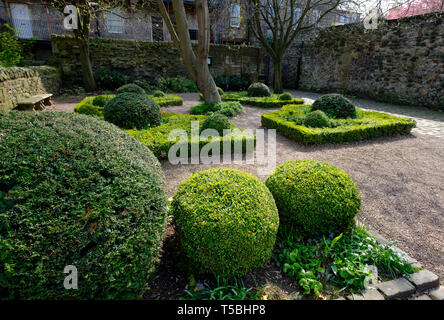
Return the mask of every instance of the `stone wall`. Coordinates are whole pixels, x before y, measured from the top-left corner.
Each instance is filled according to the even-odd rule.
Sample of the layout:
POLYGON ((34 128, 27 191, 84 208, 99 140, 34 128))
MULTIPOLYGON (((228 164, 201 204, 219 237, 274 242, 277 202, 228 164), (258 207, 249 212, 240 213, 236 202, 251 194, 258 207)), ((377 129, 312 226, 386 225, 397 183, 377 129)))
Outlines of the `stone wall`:
POLYGON ((283 64, 283 79, 285 87, 320 92, 339 92, 393 102, 408 103, 433 107, 444 108, 444 13, 436 13, 419 16, 380 22, 377 30, 366 30, 360 23, 313 30, 302 35, 287 52, 283 64))
POLYGON ((49 93, 57 94, 59 92, 61 85, 61 76, 59 71, 57 68, 46 66, 39 66, 37 67, 31 67, 23 68, 19 67, 3 68, 0 67, 0 113, 5 113, 14 108, 18 100, 22 97, 27 97, 38 94, 49 93))
MULTIPOLYGON (((158 76, 167 76, 172 77, 180 75, 188 76, 179 53, 171 42, 150 42, 126 40, 95 39, 91 41, 90 54, 94 70, 104 67, 108 67, 126 74, 138 79, 144 79, 154 82, 158 76)), ((214 74, 248 74, 255 78, 260 74, 264 74, 264 53, 261 48, 250 46, 229 46, 212 44, 210 48, 210 55, 213 59, 209 70, 214 74)), ((64 81, 81 82, 81 72, 79 56, 80 50, 72 37, 52 35, 51 41, 54 57, 62 69, 64 81)))

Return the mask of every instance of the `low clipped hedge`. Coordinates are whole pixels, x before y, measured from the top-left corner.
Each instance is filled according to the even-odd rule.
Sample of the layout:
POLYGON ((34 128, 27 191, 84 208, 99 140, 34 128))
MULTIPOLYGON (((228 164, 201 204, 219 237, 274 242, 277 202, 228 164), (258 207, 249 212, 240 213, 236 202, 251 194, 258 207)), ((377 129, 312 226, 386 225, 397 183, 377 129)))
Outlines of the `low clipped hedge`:
POLYGON ((237 146, 245 153, 249 145, 255 146, 256 136, 245 131, 240 130, 233 125, 231 125, 232 132, 222 137, 215 137, 210 139, 202 138, 197 139, 192 137, 191 127, 193 121, 197 121, 199 126, 196 131, 199 135, 203 123, 207 117, 203 115, 193 115, 169 113, 162 114, 163 123, 156 127, 140 130, 127 130, 127 132, 149 148, 159 160, 167 159, 170 148, 174 145, 181 142, 175 140, 171 142, 168 138, 172 130, 181 129, 186 133, 188 138, 186 142, 188 150, 188 155, 191 155, 191 150, 192 146, 197 144, 199 151, 211 141, 212 143, 220 142, 220 151, 224 150, 224 144, 228 145, 234 154, 237 146))
POLYGON ((180 241, 181 248, 197 271, 203 273, 213 273, 224 276, 242 276, 252 269, 260 266, 270 259, 279 223, 278 213, 271 193, 259 179, 247 173, 232 169, 210 169, 195 174, 180 184, 172 203, 173 218, 180 241))
POLYGON ((306 237, 321 236, 327 236, 332 233, 336 235, 350 229, 354 224, 354 217, 360 211, 361 200, 356 186, 353 181, 347 174, 325 162, 318 162, 310 160, 297 160, 287 162, 277 168, 266 180, 266 185, 272 193, 279 211, 281 223, 292 227, 301 235, 306 237))
POLYGON ((133 83, 132 83, 121 86, 116 90, 117 94, 128 93, 144 94, 146 93, 144 89, 141 87, 133 83))
POLYGON ((167 202, 165 180, 159 163, 150 150, 112 124, 88 116, 59 112, 30 113, 14 111, 0 118, 0 259, 0 279, 2 298, 9 299, 132 299, 139 298, 146 288, 147 281, 155 269, 165 227, 167 202), (64 269, 68 265, 75 265, 78 271, 78 290, 65 290, 63 284, 65 276, 64 269))
MULTIPOLYGON (((103 108, 108 101, 115 97, 115 95, 100 95, 93 97, 86 97, 74 108, 74 113, 89 114, 82 111, 86 110, 81 107, 85 104, 89 104, 95 106, 98 112, 96 116, 103 119, 103 108)), ((179 106, 183 104, 183 99, 177 95, 171 94, 167 94, 163 97, 155 97, 152 95, 147 95, 162 107, 171 106, 179 106)))
POLYGON ((416 121, 408 118, 394 116, 383 113, 370 111, 366 111, 357 109, 357 119, 337 119, 332 121, 332 127, 324 128, 310 128, 303 125, 304 115, 311 110, 310 106, 296 105, 288 105, 277 111, 261 115, 261 121, 262 125, 268 128, 275 129, 285 136, 300 143, 307 145, 313 144, 338 143, 367 140, 384 136, 401 135, 408 135, 416 125, 416 121))
POLYGON ((247 92, 232 92, 226 93, 222 96, 222 101, 237 101, 242 104, 260 107, 267 108, 279 108, 285 105, 290 104, 303 104, 305 100, 297 98, 293 98, 290 100, 281 100, 279 95, 275 94, 271 94, 271 96, 267 97, 250 97, 247 92))
POLYGON ((147 126, 156 126, 160 124, 161 118, 160 106, 153 100, 146 95, 131 93, 123 93, 108 101, 106 105, 105 105, 103 114, 105 120, 114 124, 124 129, 129 129, 134 128, 141 129, 147 126))
POLYGON ((243 111, 243 107, 239 102, 235 101, 226 101, 228 102, 214 103, 209 103, 211 104, 203 103, 194 106, 190 109, 190 113, 195 115, 200 114, 206 114, 210 112, 217 112, 222 114, 228 117, 232 117, 239 114, 243 111))

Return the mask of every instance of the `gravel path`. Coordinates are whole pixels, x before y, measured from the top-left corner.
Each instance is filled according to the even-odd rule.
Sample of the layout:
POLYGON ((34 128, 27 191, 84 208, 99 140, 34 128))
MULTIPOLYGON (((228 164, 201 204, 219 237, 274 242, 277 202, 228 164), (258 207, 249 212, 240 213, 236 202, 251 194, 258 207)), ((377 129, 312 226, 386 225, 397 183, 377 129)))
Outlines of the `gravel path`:
MULTIPOLYGON (((282 136, 277 133, 277 166, 289 160, 300 159, 311 159, 321 161, 327 161, 348 173, 357 184, 362 198, 362 209, 357 217, 389 240, 397 241, 399 247, 421 263, 427 268, 438 274, 443 284, 444 274, 444 113, 417 107, 398 106, 361 99, 352 99, 355 103, 363 108, 382 111, 411 117, 417 120, 418 128, 414 129, 411 136, 383 138, 367 142, 350 143, 346 145, 303 146, 282 136)), ((194 172, 214 167, 230 167, 257 174, 257 166, 245 164, 237 165, 184 165, 174 166, 165 161, 162 164, 168 183, 168 192, 171 197, 180 183, 194 172)), ((239 127, 245 129, 256 129, 261 127, 260 114, 274 110, 249 107, 245 107, 244 112, 232 121, 239 127)), ((163 108, 169 112, 187 113, 190 107, 198 103, 198 94, 182 94, 184 106, 163 108)), ((75 105, 82 98, 56 98, 52 110, 72 111, 75 105)), ((289 91, 295 96, 303 98, 309 103, 320 95, 298 91, 289 91)))

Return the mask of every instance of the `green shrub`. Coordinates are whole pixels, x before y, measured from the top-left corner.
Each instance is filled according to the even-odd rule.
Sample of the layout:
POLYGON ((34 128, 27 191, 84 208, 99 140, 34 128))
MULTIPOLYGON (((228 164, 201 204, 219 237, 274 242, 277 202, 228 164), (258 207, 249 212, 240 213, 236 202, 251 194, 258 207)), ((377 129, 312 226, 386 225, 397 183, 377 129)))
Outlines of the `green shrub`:
POLYGON ((309 113, 307 115, 305 119, 304 124, 305 126, 315 128, 322 128, 329 127, 330 123, 328 118, 324 112, 320 110, 316 110, 309 113))
POLYGON ((144 89, 146 94, 150 94, 154 89, 154 86, 150 84, 150 82, 146 80, 134 80, 134 82, 133 83, 144 89))
POLYGON ((315 101, 312 106, 312 111, 321 110, 330 117, 335 118, 356 118, 356 108, 350 100, 339 94, 328 94, 322 96, 315 101))
POLYGON ((247 76, 244 75, 232 74, 223 75, 225 74, 214 75, 214 80, 217 86, 221 87, 223 90, 236 91, 242 90, 246 90, 250 84, 250 81, 247 76))
POLYGON ((161 118, 160 106, 153 100, 144 94, 142 95, 131 93, 123 93, 118 95, 107 103, 104 109, 104 119, 122 128, 127 129, 136 128, 141 129, 147 126, 156 126, 160 124, 161 118))
POLYGON ((177 77, 161 77, 157 78, 157 88, 162 91, 165 92, 198 92, 198 89, 196 85, 192 80, 179 76, 177 77))
POLYGON ((104 108, 107 102, 112 99, 113 96, 107 95, 101 95, 94 97, 94 99, 92 100, 92 104, 96 106, 104 108))
POLYGON ((412 119, 394 116, 378 112, 357 110, 358 117, 355 119, 338 119, 331 122, 331 127, 325 128, 310 128, 303 125, 305 114, 311 111, 311 106, 291 105, 287 105, 275 112, 267 113, 261 115, 261 122, 263 126, 271 129, 275 129, 286 137, 306 145, 313 144, 336 143, 342 143, 372 139, 385 136, 400 135, 408 135, 416 125, 416 121, 412 119))
POLYGON ((166 223, 166 184, 160 165, 150 150, 112 124, 86 116, 60 112, 47 112, 35 113, 13 111, 0 118, 0 210, 1 214, 0 233, 0 272, 2 299, 138 299, 146 289, 146 282, 155 269, 166 223), (78 290, 64 290, 64 267, 73 264, 78 270, 78 290))
POLYGON ((292 100, 293 97, 292 96, 290 93, 283 93, 279 96, 279 100, 289 101, 292 100))
POLYGON ((228 119, 225 115, 224 115, 217 112, 210 115, 203 121, 201 131, 203 131, 207 129, 213 129, 215 130, 219 133, 220 137, 224 135, 223 131, 225 130, 223 129, 230 129, 231 125, 228 119))
POLYGON ((99 106, 91 104, 92 103, 85 103, 75 109, 75 113, 83 114, 87 115, 100 117, 103 113, 103 108, 99 106))
POLYGON ((102 88, 110 90, 114 90, 126 84, 131 82, 131 77, 123 74, 115 70, 110 69, 106 67, 102 67, 95 72, 95 78, 98 85, 102 88))
POLYGON ((265 84, 258 82, 251 84, 248 88, 248 96, 253 97, 267 97, 271 95, 269 88, 265 84))
POLYGON ((141 95, 145 94, 145 90, 137 85, 133 83, 132 83, 121 86, 117 90, 117 94, 128 93, 132 93, 141 94, 141 95))
POLYGON ((247 92, 232 92, 226 93, 222 96, 222 101, 237 101, 243 104, 265 108, 276 108, 281 107, 285 105, 292 104, 303 104, 305 100, 297 98, 293 98, 290 100, 280 100, 280 96, 275 94, 271 94, 270 96, 266 97, 250 97, 247 92))
POLYGON ((159 104, 159 106, 163 107, 168 106, 179 106, 183 104, 183 99, 180 97, 176 95, 172 94, 165 94, 164 96, 160 97, 150 96, 153 100, 159 104))
POLYGON ((247 173, 231 169, 210 169, 195 174, 180 184, 172 203, 173 218, 179 237, 182 250, 190 260, 197 270, 203 273, 214 273, 224 276, 240 276, 245 274, 253 268, 260 266, 270 258, 274 244, 279 223, 278 215, 274 201, 269 191, 259 179, 247 173))
POLYGON ((165 95, 165 93, 159 90, 155 90, 157 91, 154 91, 153 95, 155 96, 153 97, 164 97, 165 95))
MULTIPOLYGON (((162 115, 162 124, 158 126, 141 130, 132 129, 126 131, 150 149, 158 159, 167 159, 171 147, 179 142, 169 138, 170 133, 174 130, 178 129, 182 130, 186 133, 188 138, 184 142, 189 156, 193 148, 200 150, 209 143, 210 138, 200 137, 197 142, 196 139, 191 139, 192 134, 191 132, 192 122, 196 121, 201 125, 208 116, 200 115, 179 114, 171 113, 166 113, 162 115)), ((227 146, 233 154, 239 151, 243 153, 247 151, 247 146, 251 146, 249 150, 253 149, 255 144, 255 135, 238 129, 233 124, 231 133, 221 137, 211 137, 211 143, 219 142, 219 146, 220 150, 228 151, 227 146)))
POLYGON ((287 162, 277 168, 266 180, 266 184, 273 195, 280 214, 281 224, 292 226, 304 236, 313 236, 328 235, 332 233, 337 234, 349 229, 354 223, 354 217, 360 209, 361 201, 355 184, 347 174, 325 162, 318 162, 310 160, 297 160, 287 162))
POLYGON ((210 104, 204 103, 194 106, 190 110, 190 114, 206 114, 210 112, 217 112, 222 114, 228 117, 232 117, 242 112, 243 108, 241 104, 235 101, 230 102, 212 103, 210 104))
POLYGON ((218 92, 221 97, 224 93, 223 89, 219 87, 217 87, 218 92))
POLYGON ((0 32, 0 66, 5 67, 9 67, 16 66, 19 64, 23 57, 22 55, 23 51, 19 41, 16 35, 16 31, 9 26, 8 24, 4 24, 2 28, 4 31, 0 32))

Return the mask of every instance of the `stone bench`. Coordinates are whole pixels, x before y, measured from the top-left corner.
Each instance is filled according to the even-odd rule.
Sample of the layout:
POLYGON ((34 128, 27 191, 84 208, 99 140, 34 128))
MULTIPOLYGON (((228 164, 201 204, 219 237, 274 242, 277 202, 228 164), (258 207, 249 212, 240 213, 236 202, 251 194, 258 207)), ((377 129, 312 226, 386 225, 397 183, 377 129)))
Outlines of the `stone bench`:
POLYGON ((52 94, 39 94, 41 95, 30 96, 32 97, 23 98, 19 99, 17 103, 17 109, 20 110, 44 110, 45 106, 49 106, 52 104, 51 101, 52 94))

